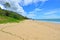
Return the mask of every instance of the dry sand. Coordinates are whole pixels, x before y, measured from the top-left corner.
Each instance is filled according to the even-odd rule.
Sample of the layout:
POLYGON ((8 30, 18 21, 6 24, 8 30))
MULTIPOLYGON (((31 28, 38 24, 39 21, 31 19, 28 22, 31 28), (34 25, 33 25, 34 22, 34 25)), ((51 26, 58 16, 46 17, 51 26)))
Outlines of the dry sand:
POLYGON ((0 24, 0 40, 60 40, 60 24, 56 24, 52 23, 42 22, 30 20, 25 20, 25 21, 18 23, 10 23, 4 24, 0 24))

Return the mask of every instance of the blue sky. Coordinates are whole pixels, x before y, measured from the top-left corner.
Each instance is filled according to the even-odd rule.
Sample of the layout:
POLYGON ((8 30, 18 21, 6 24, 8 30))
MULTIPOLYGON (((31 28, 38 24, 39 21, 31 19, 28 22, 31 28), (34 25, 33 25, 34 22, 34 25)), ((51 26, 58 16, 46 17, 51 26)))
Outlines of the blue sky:
POLYGON ((60 18, 60 0, 6 0, 6 1, 5 0, 0 0, 0 6, 2 9, 11 10, 14 11, 24 16, 28 17, 28 18, 33 18, 33 19, 55 19, 55 18, 60 18), (5 8, 3 4, 6 2, 9 2, 11 6, 10 8, 5 8), (15 2, 13 3, 13 2, 15 2), (16 8, 14 9, 14 8, 16 8), (16 10, 15 10, 16 9, 16 10))

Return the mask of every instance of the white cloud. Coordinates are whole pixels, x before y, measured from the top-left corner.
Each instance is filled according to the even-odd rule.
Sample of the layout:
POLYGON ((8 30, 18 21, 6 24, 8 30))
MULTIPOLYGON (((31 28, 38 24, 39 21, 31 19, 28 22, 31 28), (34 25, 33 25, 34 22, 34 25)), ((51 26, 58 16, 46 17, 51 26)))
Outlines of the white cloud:
POLYGON ((56 18, 60 18, 60 14, 59 16, 60 12, 60 9, 56 9, 45 11, 42 9, 37 8, 31 12, 29 12, 33 18, 38 19, 51 19, 56 18))
POLYGON ((0 4, 0 6, 3 10, 4 9, 6 8, 4 6, 0 4))
POLYGON ((34 14, 39 12, 43 10, 42 9, 36 8, 32 11, 28 13, 34 13, 34 14))
POLYGON ((37 8, 33 11, 41 11, 43 9, 37 8))
POLYGON ((30 12, 29 13, 27 16, 27 17, 35 19, 39 16, 36 14, 41 14, 38 12, 42 11, 42 9, 36 8, 36 9, 30 12))
POLYGON ((56 9, 48 11, 43 13, 45 15, 42 15, 42 18, 49 19, 60 18, 60 14, 59 16, 60 12, 60 8, 58 9, 56 9))
POLYGON ((22 6, 28 5, 33 3, 37 4, 35 3, 42 2, 41 4, 45 3, 45 2, 49 0, 21 0, 20 3, 22 6))
POLYGON ((59 11, 60 13, 60 9, 53 9, 55 10, 50 10, 44 13, 44 15, 49 15, 58 14, 59 11))
POLYGON ((51 19, 60 18, 60 16, 56 15, 46 15, 48 16, 43 16, 43 19, 51 19))
POLYGON ((29 18, 35 18, 37 16, 35 14, 31 13, 26 16, 29 18))
POLYGON ((30 12, 30 14, 27 14, 24 10, 22 6, 25 6, 33 3, 35 3, 35 4, 39 2, 43 2, 41 4, 45 3, 46 1, 48 1, 48 0, 0 0, 0 6, 2 9, 10 10, 15 12, 18 12, 20 14, 29 17, 33 18, 35 16, 35 14, 34 15, 35 11, 38 12, 38 11, 41 11, 42 10, 37 8, 34 11, 30 12), (5 6, 3 4, 5 4, 7 2, 10 4, 11 7, 10 8, 5 8, 5 6), (23 5, 21 6, 21 5, 23 5), (19 4, 20 3, 20 4, 19 4))
POLYGON ((1 4, 0 8, 1 6, 3 10, 4 8, 6 9, 6 10, 10 10, 16 12, 20 13, 18 14, 22 13, 20 14, 25 14, 25 12, 23 8, 19 5, 20 0, 0 0, 0 6, 1 4), (11 7, 7 8, 6 8, 5 7, 3 4, 5 4, 5 2, 8 2, 9 3, 11 7))
POLYGON ((44 13, 44 15, 49 15, 56 14, 57 11, 52 11, 44 13))
POLYGON ((40 1, 42 2, 46 2, 48 0, 0 0, 0 4, 4 4, 6 2, 10 3, 10 4, 12 8, 9 9, 13 9, 16 8, 18 9, 16 10, 21 9, 20 11, 24 9, 18 4, 20 3, 22 5, 28 5, 32 3, 36 3, 40 1))

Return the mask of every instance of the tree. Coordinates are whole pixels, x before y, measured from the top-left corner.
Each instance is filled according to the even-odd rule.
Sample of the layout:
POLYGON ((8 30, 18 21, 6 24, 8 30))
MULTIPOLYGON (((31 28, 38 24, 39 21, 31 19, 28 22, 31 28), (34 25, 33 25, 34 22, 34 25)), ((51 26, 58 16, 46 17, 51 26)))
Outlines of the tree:
POLYGON ((0 8, 1 10, 1 6, 0 8))
POLYGON ((9 7, 11 7, 9 3, 7 2, 3 5, 8 8, 9 7))

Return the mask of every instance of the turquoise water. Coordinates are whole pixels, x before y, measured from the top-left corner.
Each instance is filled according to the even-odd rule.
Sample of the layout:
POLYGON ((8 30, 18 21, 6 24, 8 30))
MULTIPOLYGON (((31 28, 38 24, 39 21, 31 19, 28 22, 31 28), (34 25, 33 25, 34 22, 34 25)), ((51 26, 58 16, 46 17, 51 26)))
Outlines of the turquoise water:
POLYGON ((38 21, 49 22, 56 23, 60 23, 60 19, 37 19, 38 21))

